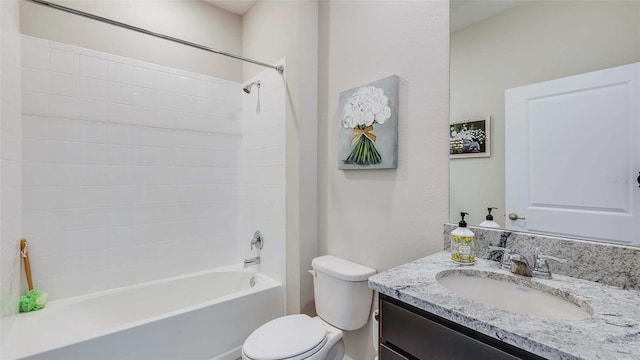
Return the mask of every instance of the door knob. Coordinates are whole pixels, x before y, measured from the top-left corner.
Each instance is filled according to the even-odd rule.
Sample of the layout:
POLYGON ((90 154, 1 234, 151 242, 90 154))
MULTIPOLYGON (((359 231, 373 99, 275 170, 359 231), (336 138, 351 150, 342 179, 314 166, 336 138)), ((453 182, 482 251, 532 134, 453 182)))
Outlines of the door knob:
POLYGON ((513 221, 520 220, 524 220, 527 218, 523 217, 519 217, 518 214, 514 213, 510 213, 508 216, 509 219, 513 221))

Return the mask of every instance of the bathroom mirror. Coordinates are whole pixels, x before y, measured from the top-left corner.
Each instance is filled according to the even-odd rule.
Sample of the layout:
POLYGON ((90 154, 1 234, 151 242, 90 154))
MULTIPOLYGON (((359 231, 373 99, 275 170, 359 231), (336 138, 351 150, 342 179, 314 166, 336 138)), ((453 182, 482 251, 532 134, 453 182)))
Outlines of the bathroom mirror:
POLYGON ((478 226, 485 219, 488 207, 497 207, 493 212, 495 220, 501 228, 625 244, 640 244, 640 1, 455 1, 451 3, 451 29, 450 120, 452 124, 469 123, 467 127, 451 127, 450 140, 451 153, 465 153, 471 156, 452 156, 450 160, 450 220, 457 224, 460 211, 468 212, 467 223, 478 226), (490 119, 490 134, 483 134, 484 129, 473 124, 473 119, 490 119), (483 147, 490 149, 490 156, 476 156, 483 147), (492 142, 482 143, 489 135, 492 142))

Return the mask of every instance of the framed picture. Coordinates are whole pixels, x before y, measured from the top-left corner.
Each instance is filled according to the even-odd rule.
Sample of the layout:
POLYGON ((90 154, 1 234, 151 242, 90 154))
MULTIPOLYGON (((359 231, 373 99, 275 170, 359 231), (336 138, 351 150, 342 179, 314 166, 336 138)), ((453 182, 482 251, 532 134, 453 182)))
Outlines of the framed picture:
POLYGON ((398 114, 399 80, 398 76, 394 75, 341 92, 339 96, 339 150, 339 169, 343 170, 354 169, 397 169, 398 135, 398 114))
POLYGON ((470 119, 454 122, 450 124, 450 159, 481 157, 490 157, 490 116, 485 116, 487 117, 470 119))

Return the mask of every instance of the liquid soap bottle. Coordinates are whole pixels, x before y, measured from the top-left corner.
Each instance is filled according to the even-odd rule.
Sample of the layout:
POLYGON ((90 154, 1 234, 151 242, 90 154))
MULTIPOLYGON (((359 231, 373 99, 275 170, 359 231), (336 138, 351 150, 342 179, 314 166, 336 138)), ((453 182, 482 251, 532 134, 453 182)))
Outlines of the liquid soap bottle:
POLYGON ((461 212, 461 220, 459 223, 459 227, 452 231, 451 236, 451 261, 460 265, 473 265, 475 262, 475 235, 471 230, 467 228, 467 224, 464 218, 469 213, 461 212))
POLYGON ((500 225, 494 221, 493 215, 491 213, 492 209, 498 209, 494 207, 489 207, 488 210, 488 215, 486 216, 486 220, 479 224, 480 227, 495 228, 500 228, 500 225))

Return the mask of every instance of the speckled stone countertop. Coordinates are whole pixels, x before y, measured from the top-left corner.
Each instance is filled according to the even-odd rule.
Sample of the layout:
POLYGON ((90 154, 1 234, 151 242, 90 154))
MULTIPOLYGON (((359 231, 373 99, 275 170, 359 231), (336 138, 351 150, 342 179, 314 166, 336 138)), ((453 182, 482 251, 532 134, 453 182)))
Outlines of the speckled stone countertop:
MULTIPOLYGON (((640 268, 638 260, 640 256, 640 247, 574 239, 545 235, 469 226, 475 235, 476 249, 476 257, 490 259, 489 245, 505 247, 524 255, 531 255, 536 253, 551 255, 569 260, 564 264, 551 261, 549 265, 553 273, 569 276, 624 288, 640 290, 640 268)), ((453 224, 444 224, 443 250, 450 250, 450 233, 458 226, 453 224)))
POLYGON ((609 360, 640 359, 640 291, 628 290, 570 277, 554 274, 552 279, 529 278, 516 275, 501 269, 497 262, 480 259, 472 266, 461 267, 450 262, 450 253, 443 251, 380 273, 369 278, 369 287, 379 292, 429 312, 548 359, 604 359, 609 360), (437 274, 447 270, 458 270, 469 274, 473 272, 488 278, 510 276, 510 281, 536 289, 553 289, 554 294, 566 298, 570 297, 573 302, 588 309, 593 317, 582 320, 552 320, 514 313, 488 306, 463 298, 437 283, 437 274))

